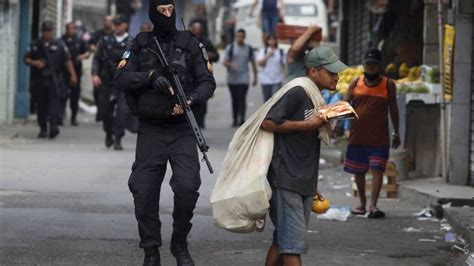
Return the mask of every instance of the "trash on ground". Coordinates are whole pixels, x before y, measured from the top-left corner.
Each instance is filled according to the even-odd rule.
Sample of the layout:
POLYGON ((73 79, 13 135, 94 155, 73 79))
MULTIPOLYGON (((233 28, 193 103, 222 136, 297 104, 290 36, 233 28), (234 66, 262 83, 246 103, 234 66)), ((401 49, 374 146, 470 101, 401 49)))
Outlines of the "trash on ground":
POLYGON ((319 175, 318 178, 318 180, 323 180, 324 178, 324 176, 323 175, 319 175))
POLYGON ((451 206, 451 202, 449 202, 447 203, 442 205, 442 208, 450 208, 451 206))
POLYGON ((457 238, 456 239, 456 234, 451 232, 449 232, 445 234, 444 238, 447 243, 452 243, 456 242, 457 238))
POLYGON ((444 231, 452 231, 452 226, 443 219, 441 222, 441 230, 444 231))
POLYGON ((469 266, 474 266, 474 253, 471 253, 468 257, 466 261, 466 264, 469 266))
POLYGON ((417 220, 420 221, 426 221, 439 222, 439 219, 431 217, 418 217, 417 220))
POLYGON ((422 228, 417 229, 419 228, 407 227, 409 228, 405 228, 404 227, 403 232, 421 232, 422 230, 422 228))
POLYGON ((430 207, 427 207, 423 209, 420 212, 413 214, 414 216, 423 217, 432 217, 434 216, 434 212, 433 211, 430 207))
POLYGON ((465 254, 469 254, 469 251, 468 246, 470 245, 467 245, 463 247, 462 247, 458 245, 453 245, 451 249, 456 252, 459 252, 465 254))
POLYGON ((323 214, 319 214, 317 215, 317 219, 325 220, 346 221, 350 215, 350 207, 346 206, 331 206, 331 208, 323 214))
POLYGON ((326 160, 322 158, 320 158, 319 161, 320 164, 326 164, 326 160))
POLYGON ((348 197, 352 197, 352 194, 348 192, 347 192, 344 194, 348 197))
POLYGON ((435 239, 418 239, 418 242, 437 242, 437 240, 435 239))
POLYGON ((345 184, 343 185, 336 185, 332 186, 332 188, 338 190, 338 189, 349 188, 350 186, 349 184, 345 184))
POLYGON ((311 233, 315 233, 316 234, 320 232, 318 231, 309 230, 306 232, 311 233))

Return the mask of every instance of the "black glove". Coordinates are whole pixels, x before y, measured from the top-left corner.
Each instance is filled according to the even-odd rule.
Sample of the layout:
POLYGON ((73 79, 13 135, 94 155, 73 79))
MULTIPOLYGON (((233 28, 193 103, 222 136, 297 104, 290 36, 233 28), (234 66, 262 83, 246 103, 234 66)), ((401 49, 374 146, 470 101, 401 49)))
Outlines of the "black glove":
POLYGON ((170 94, 170 91, 167 89, 171 86, 168 80, 163 76, 157 74, 155 70, 151 75, 150 77, 151 87, 152 85, 152 90, 158 93, 166 94, 170 94))

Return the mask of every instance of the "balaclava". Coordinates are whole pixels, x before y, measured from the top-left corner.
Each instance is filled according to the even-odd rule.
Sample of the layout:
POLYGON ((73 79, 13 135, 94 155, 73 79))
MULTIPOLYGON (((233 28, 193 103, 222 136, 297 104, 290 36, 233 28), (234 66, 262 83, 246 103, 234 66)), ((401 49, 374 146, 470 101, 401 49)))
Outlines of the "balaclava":
POLYGON ((157 6, 162 5, 167 5, 171 4, 175 5, 174 0, 150 0, 149 15, 150 19, 154 25, 153 32, 156 37, 161 40, 168 40, 172 38, 177 30, 175 25, 176 21, 176 11, 174 11, 170 17, 168 17, 162 14, 157 10, 157 6))

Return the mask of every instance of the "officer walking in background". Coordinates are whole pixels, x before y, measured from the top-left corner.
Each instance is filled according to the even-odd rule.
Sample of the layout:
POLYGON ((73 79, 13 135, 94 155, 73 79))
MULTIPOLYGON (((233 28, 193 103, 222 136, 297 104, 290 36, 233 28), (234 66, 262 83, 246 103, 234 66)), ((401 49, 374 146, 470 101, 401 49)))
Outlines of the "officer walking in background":
POLYGON ((206 50, 189 31, 178 31, 175 26, 176 12, 173 0, 150 0, 149 16, 154 26, 153 32, 140 32, 135 39, 130 53, 126 52, 118 66, 116 82, 117 89, 127 92, 127 102, 139 120, 136 159, 132 167, 132 173, 129 180, 129 187, 134 197, 135 211, 141 241, 139 246, 145 250, 144 265, 160 265, 159 248, 162 244, 159 210, 160 190, 169 160, 173 173, 170 184, 174 194, 173 231, 171 241, 171 252, 176 258, 178 265, 195 265, 188 251, 187 238, 192 226, 191 221, 196 203, 199 196, 198 190, 201 184, 199 159, 192 129, 188 125, 181 106, 177 105, 174 90, 170 85, 168 69, 164 69, 155 54, 158 49, 156 42, 159 43, 173 69, 177 72, 191 107, 206 102, 213 93, 216 86, 206 50))
MULTIPOLYGON (((113 17, 109 15, 108 15, 104 17, 103 22, 103 28, 98 30, 93 33, 90 40, 89 41, 89 49, 92 53, 96 52, 99 41, 103 39, 103 37, 107 36, 108 35, 113 34, 113 17)), ((99 103, 99 88, 94 86, 93 89, 93 93, 94 101, 97 107, 98 107, 99 103)), ((97 113, 95 118, 97 122, 101 121, 101 119, 99 113, 97 113)))
MULTIPOLYGON (((81 91, 82 62, 82 60, 89 58, 90 54, 87 48, 86 42, 79 37, 76 32, 76 26, 74 22, 66 23, 66 33, 62 36, 62 40, 66 45, 69 51, 74 67, 77 78, 77 83, 75 87, 71 87, 69 97, 69 102, 71 113, 71 126, 78 126, 77 119, 77 114, 79 106, 79 102, 81 91)), ((61 113, 62 115, 59 122, 63 122, 64 114, 65 111, 67 98, 61 102, 61 113)))
POLYGON ((93 86, 98 88, 99 92, 98 99, 98 112, 99 116, 103 122, 103 129, 106 134, 105 145, 108 148, 114 145, 114 150, 122 150, 121 140, 125 133, 126 122, 128 111, 123 93, 120 93, 114 89, 114 76, 117 64, 126 50, 131 43, 131 39, 128 34, 128 20, 123 14, 119 14, 113 19, 114 27, 114 33, 104 36, 99 43, 93 59, 92 70, 92 78, 93 86))
MULTIPOLYGON (((190 25, 189 29, 194 35, 198 40, 199 42, 203 44, 206 50, 209 57, 211 64, 219 61, 219 54, 217 50, 213 44, 204 34, 204 30, 202 24, 199 22, 195 22, 190 25)), ((207 102, 194 106, 196 111, 195 114, 196 120, 200 128, 205 128, 205 116, 207 112, 207 102)))
POLYGON ((28 50, 25 55, 24 60, 25 64, 31 66, 31 79, 30 86, 32 86, 31 90, 37 100, 37 120, 40 127, 40 132, 37 138, 47 138, 48 122, 49 120, 49 138, 54 139, 59 133, 58 123, 60 118, 60 99, 64 97, 68 89, 68 85, 65 78, 66 70, 69 74, 69 85, 74 87, 77 83, 77 77, 67 48, 62 41, 58 39, 54 39, 54 24, 50 21, 44 21, 41 28, 42 33, 41 38, 31 43, 28 50))

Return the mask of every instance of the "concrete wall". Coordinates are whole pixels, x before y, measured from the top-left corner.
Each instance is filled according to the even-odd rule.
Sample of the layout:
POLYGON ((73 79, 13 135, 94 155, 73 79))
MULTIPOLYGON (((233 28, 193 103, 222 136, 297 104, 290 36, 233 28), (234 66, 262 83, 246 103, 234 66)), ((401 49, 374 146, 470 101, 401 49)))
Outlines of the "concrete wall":
MULTIPOLYGON (((425 0, 424 11, 424 19, 423 38, 424 42, 423 47, 423 64, 432 65, 439 65, 439 50, 438 19, 438 14, 436 1, 429 0, 425 0)), ((447 15, 447 4, 443 6, 444 13, 443 11, 443 20, 446 21, 447 15)))
POLYGON ((18 4, 15 4, 4 1, 0 3, 0 30, 0 45, 3 49, 0 49, 0 58, 2 58, 2 62, 0 65, 0 123, 8 123, 13 120, 14 112, 14 96, 17 82, 16 75, 18 46, 17 42, 18 35, 14 33, 18 26, 18 4))
POLYGON ((451 165, 449 173, 449 183, 464 185, 468 184, 470 171, 469 167, 470 149, 471 100, 472 72, 472 59, 473 49, 472 45, 473 39, 472 13, 471 2, 467 1, 458 1, 454 18, 456 31, 454 56, 453 75, 453 100, 451 106, 450 137, 449 142, 450 148, 450 152, 449 156, 451 165))

